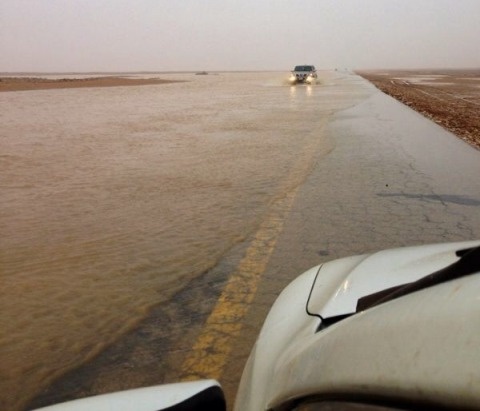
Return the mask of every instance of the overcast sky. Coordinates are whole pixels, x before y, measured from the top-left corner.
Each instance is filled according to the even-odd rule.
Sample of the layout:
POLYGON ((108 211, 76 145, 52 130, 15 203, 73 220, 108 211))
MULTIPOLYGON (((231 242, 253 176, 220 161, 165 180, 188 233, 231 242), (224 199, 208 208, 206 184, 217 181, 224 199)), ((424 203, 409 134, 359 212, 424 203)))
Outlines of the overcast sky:
POLYGON ((480 67, 480 0, 0 0, 0 71, 133 71, 218 70, 290 70, 294 64, 315 64, 319 69, 342 68, 446 68, 480 67))

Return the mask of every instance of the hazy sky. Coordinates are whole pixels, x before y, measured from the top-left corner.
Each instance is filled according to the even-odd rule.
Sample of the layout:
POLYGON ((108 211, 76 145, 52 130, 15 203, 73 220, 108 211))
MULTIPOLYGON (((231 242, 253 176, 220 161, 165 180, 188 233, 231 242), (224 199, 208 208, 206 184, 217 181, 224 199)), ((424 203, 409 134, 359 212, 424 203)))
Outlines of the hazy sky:
POLYGON ((209 70, 290 70, 294 64, 315 64, 319 69, 337 68, 379 68, 480 67, 480 0, 0 0, 0 71, 132 71, 209 70))

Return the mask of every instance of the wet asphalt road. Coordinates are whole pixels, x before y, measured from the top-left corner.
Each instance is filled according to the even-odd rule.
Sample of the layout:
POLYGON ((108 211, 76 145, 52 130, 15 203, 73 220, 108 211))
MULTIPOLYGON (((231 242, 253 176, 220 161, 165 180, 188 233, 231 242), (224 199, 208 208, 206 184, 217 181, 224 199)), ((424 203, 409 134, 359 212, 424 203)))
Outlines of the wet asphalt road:
POLYGON ((326 261, 350 255, 367 253, 382 249, 403 246, 480 239, 480 152, 429 120, 393 99, 374 89, 371 96, 356 106, 338 113, 331 118, 325 130, 325 137, 331 140, 333 148, 329 153, 318 157, 314 168, 306 181, 298 191, 275 248, 260 282, 253 306, 245 320, 245 330, 249 330, 236 344, 224 375, 223 385, 231 398, 234 394, 241 368, 265 315, 281 289, 306 269, 326 261))
POLYGON ((223 343, 229 348, 223 354, 223 361, 218 375, 202 374, 201 370, 194 373, 197 377, 217 377, 225 389, 228 402, 232 403, 243 366, 269 308, 281 290, 293 279, 310 267, 335 258, 398 246, 480 239, 480 152, 410 109, 381 93, 359 78, 358 87, 368 90, 369 96, 354 106, 330 116, 320 137, 327 143, 314 156, 313 166, 306 180, 281 205, 283 212, 272 217, 270 225, 278 227, 272 234, 252 233, 250 240, 235 247, 215 268, 191 283, 190 287, 177 295, 169 306, 157 307, 138 329, 99 356, 95 362, 72 372, 35 400, 31 407, 63 400, 95 393, 95 387, 108 385, 110 371, 118 376, 120 366, 125 369, 125 381, 112 383, 112 390, 128 388, 129 358, 140 364, 133 372, 139 376, 147 370, 157 369, 157 383, 173 382, 193 377, 184 367, 190 357, 198 363, 217 353, 215 347, 201 346, 204 357, 192 356, 193 347, 206 328, 205 324, 230 278, 245 261, 252 247, 261 254, 258 238, 273 236, 263 241, 268 252, 259 257, 261 269, 255 276, 250 298, 242 309, 242 315, 228 320, 240 326, 223 343), (147 332, 155 344, 142 347, 142 339, 147 332))

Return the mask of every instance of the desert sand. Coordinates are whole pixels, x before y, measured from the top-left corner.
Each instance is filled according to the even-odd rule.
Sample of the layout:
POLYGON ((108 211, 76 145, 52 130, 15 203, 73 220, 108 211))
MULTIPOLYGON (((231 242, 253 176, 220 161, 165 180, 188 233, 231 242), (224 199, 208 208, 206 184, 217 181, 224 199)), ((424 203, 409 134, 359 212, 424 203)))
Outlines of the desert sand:
POLYGON ((176 81, 153 78, 142 79, 134 78, 128 78, 113 76, 105 77, 77 78, 48 79, 39 77, 0 77, 0 92, 51 89, 76 88, 101 87, 131 86, 162 84, 172 83, 176 81))

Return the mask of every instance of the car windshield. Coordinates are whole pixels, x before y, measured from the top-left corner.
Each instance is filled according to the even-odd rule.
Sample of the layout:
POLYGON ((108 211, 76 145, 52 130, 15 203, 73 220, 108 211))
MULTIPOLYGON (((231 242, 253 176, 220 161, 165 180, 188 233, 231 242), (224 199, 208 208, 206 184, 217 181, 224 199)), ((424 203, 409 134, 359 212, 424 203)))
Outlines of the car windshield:
POLYGON ((295 71, 313 71, 313 66, 295 66, 294 72, 295 71))

